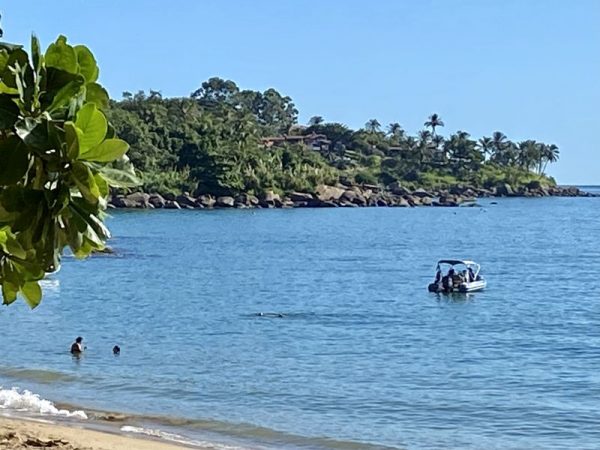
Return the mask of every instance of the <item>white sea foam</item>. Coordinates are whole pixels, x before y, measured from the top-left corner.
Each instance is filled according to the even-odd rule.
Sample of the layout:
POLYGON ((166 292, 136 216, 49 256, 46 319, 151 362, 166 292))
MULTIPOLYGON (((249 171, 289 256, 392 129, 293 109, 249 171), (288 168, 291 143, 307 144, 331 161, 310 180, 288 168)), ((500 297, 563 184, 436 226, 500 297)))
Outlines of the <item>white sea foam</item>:
POLYGON ((169 441, 201 448, 204 448, 218 450, 248 450, 245 448, 205 441, 191 440, 185 438, 179 435, 155 429, 131 426, 122 426, 121 431, 123 432, 141 434, 158 438, 164 439, 169 441))
POLYGON ((51 401, 40 398, 40 396, 27 390, 20 391, 18 388, 4 389, 0 385, 0 409, 34 413, 45 415, 82 419, 88 418, 84 411, 71 411, 63 409, 58 409, 51 401))

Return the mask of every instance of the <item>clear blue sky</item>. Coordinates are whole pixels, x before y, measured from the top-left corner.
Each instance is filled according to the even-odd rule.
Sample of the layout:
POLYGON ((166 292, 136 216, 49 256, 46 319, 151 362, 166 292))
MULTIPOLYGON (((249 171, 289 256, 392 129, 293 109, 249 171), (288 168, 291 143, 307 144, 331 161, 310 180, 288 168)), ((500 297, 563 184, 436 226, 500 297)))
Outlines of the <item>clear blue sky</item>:
POLYGON ((117 99, 124 90, 155 89, 167 96, 186 96, 212 75, 233 80, 242 88, 265 89, 272 86, 295 100, 303 123, 314 114, 358 128, 372 117, 384 124, 397 120, 411 133, 418 131, 429 114, 439 112, 446 124, 444 134, 462 129, 477 137, 501 130, 514 140, 531 138, 559 145, 562 159, 549 170, 560 183, 600 184, 600 1, 596 0, 446 0, 380 1, 336 0, 219 0, 186 1, 96 0, 47 1, 15 0, 1 6, 6 41, 27 42, 34 31, 46 46, 62 32, 71 42, 87 44, 95 53, 101 66, 101 81, 117 99))

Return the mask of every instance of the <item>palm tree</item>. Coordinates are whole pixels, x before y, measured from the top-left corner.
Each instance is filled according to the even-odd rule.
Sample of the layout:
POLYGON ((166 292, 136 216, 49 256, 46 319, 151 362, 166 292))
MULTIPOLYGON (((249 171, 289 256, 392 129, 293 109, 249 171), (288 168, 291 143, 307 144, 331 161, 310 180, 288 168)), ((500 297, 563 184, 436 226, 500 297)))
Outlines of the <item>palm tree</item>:
POLYGON ((533 140, 525 140, 517 143, 517 148, 516 161, 518 165, 524 169, 530 170, 535 163, 540 161, 540 144, 533 140))
POLYGON ((380 131, 381 125, 377 119, 370 119, 365 125, 365 129, 371 133, 375 133, 379 131, 380 131))
POLYGON ((445 125, 438 114, 434 112, 424 124, 425 127, 428 127, 432 129, 432 133, 435 137, 436 133, 436 127, 442 127, 445 125))
POLYGON ((421 130, 418 134, 419 139, 421 142, 428 143, 431 141, 432 137, 432 133, 427 130, 421 130))
POLYGON ((548 163, 553 163, 559 160, 559 148, 554 144, 550 144, 548 145, 543 145, 540 161, 540 166, 543 159, 543 166, 540 171, 540 175, 541 174, 545 173, 545 170, 548 163))
POLYGON ((394 123, 390 123, 388 126, 388 133, 390 136, 394 136, 401 132, 402 130, 403 132, 402 127, 399 123, 395 122, 394 123))
POLYGON ((312 117, 311 117, 308 123, 309 126, 317 126, 323 123, 324 121, 323 117, 321 116, 314 116, 312 117))
POLYGON ((488 137, 483 137, 478 140, 477 146, 482 153, 482 154, 491 156, 493 152, 493 142, 492 138, 488 137))
POLYGON ((499 131, 495 131, 492 135, 492 148, 493 150, 492 159, 500 164, 508 164, 507 152, 506 151, 509 145, 509 143, 505 134, 499 131))

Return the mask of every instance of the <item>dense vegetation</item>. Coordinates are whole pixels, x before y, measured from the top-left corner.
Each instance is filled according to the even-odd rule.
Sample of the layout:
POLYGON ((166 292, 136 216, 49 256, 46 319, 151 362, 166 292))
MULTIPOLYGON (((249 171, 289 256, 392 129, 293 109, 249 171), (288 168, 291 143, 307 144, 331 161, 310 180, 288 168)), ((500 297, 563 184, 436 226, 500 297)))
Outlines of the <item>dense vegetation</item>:
POLYGON ((547 164, 558 159, 558 147, 531 140, 512 142, 501 131, 477 140, 462 130, 445 137, 438 132, 445 124, 435 113, 424 124, 424 129, 415 136, 408 135, 398 123, 391 123, 384 130, 376 119, 369 120, 362 129, 353 130, 341 123, 327 123, 320 116, 313 117, 306 126, 298 125, 296 109, 291 99, 272 89, 262 92, 239 89, 234 82, 212 77, 187 98, 163 98, 159 92, 124 93, 121 101, 112 101, 108 114, 118 133, 131 145, 130 158, 140 172, 144 190, 148 192, 181 192, 223 194, 250 192, 258 195, 266 190, 287 192, 312 190, 320 183, 349 182, 388 185, 396 181, 411 187, 442 188, 461 183, 482 187, 491 187, 504 182, 517 186, 537 179, 544 184, 553 184, 553 180, 543 176, 547 164), (309 135, 313 133, 325 135, 331 143, 326 150, 316 151, 300 144, 284 144, 268 147, 263 146, 262 138, 284 135, 309 135))

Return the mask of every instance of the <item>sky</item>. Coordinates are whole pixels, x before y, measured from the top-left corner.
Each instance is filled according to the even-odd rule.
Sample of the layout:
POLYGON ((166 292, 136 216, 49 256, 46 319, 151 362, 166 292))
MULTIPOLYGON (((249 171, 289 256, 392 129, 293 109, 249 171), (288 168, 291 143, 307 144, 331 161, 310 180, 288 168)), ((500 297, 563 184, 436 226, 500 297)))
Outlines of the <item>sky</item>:
POLYGON ((562 184, 600 184, 600 0, 321 0, 52 0, 5 0, 0 5, 5 41, 26 44, 34 32, 46 47, 60 34, 66 35, 71 43, 88 45, 97 57, 101 71, 100 80, 114 98, 120 98, 123 91, 158 90, 165 96, 187 96, 213 75, 234 81, 243 89, 264 90, 271 87, 292 98, 300 112, 300 124, 316 115, 357 128, 373 117, 381 123, 399 122, 410 134, 419 131, 430 114, 439 113, 446 125, 442 135, 465 129, 476 138, 501 130, 512 140, 534 139, 560 146, 561 160, 547 171, 562 184))

